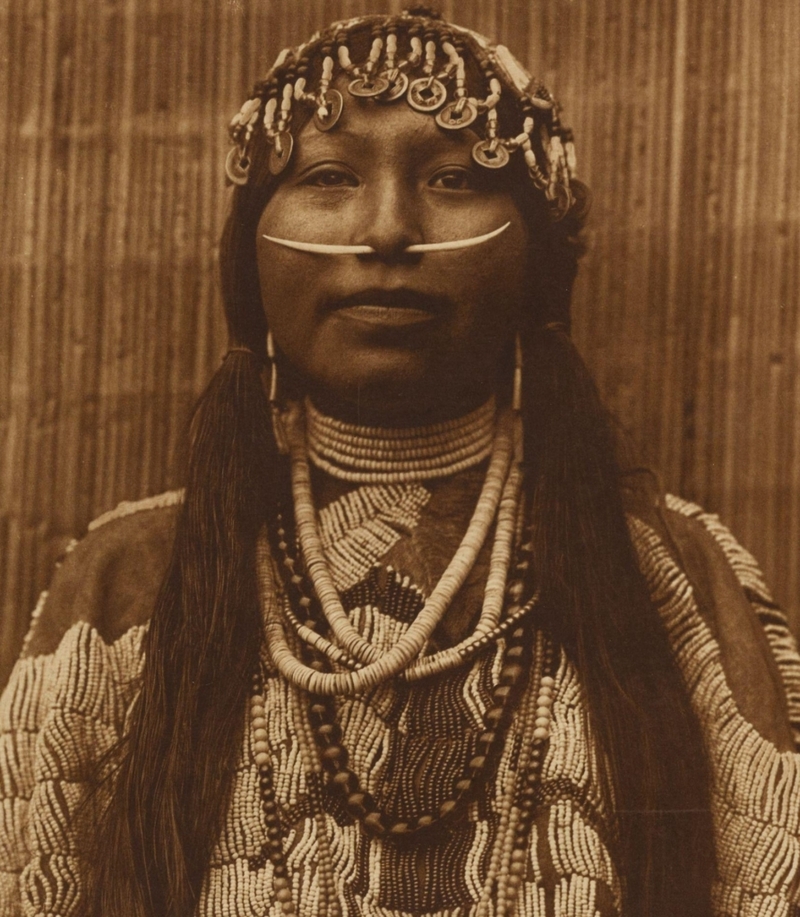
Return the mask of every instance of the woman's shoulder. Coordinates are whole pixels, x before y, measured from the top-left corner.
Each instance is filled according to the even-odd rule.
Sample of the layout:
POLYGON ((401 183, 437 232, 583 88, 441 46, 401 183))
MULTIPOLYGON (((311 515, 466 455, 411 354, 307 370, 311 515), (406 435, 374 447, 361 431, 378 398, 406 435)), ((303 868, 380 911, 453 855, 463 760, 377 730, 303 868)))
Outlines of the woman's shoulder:
POLYGON ((23 656, 38 656, 54 652, 66 632, 77 623, 85 622, 94 628, 106 643, 112 643, 133 627, 147 623, 170 560, 178 509, 183 497, 183 491, 177 490, 134 502, 125 502, 91 522, 84 538, 72 543, 57 566, 48 589, 40 597, 23 650, 23 656))
POLYGON ((662 490, 656 477, 648 473, 639 475, 623 489, 626 513, 633 524, 644 524, 661 543, 665 551, 683 570, 696 590, 705 593, 720 579, 735 579, 750 601, 766 607, 774 606, 772 596, 757 561, 739 542, 717 514, 709 512, 699 505, 662 490))
POLYGON ((639 491, 635 501, 628 502, 629 524, 640 563, 679 659, 691 670, 689 681, 697 681, 699 669, 719 664, 739 713, 764 737, 784 751, 800 743, 800 657, 786 618, 774 601, 756 560, 737 540, 717 515, 679 497, 651 492, 649 496, 639 491))

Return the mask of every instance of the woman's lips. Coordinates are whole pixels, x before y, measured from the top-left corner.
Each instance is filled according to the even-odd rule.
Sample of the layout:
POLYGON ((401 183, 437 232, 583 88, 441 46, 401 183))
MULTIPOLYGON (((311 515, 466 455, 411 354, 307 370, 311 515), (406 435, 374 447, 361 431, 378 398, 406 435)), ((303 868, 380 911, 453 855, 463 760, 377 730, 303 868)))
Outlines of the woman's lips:
POLYGON ((336 314, 340 317, 369 324, 400 327, 427 323, 436 320, 436 315, 432 312, 416 308, 396 307, 368 304, 361 304, 344 307, 336 310, 336 314))
POLYGON ((447 299, 407 288, 392 289, 370 288, 329 300, 328 305, 329 309, 341 318, 377 326, 396 327, 405 327, 424 324, 434 321, 444 311, 448 304, 447 299))

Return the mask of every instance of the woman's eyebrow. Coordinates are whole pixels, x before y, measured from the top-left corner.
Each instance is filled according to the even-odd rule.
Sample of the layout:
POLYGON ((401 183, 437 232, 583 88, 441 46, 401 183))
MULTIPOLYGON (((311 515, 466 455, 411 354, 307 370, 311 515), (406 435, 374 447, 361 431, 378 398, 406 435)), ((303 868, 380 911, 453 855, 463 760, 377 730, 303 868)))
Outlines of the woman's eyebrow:
MULTIPOLYGON (((304 159, 304 154, 316 157, 329 152, 338 152, 337 148, 348 153, 352 150, 358 152, 378 146, 384 148, 384 143, 371 132, 338 124, 335 129, 326 133, 315 131, 300 137, 297 147, 298 160, 304 159)), ((468 139, 461 133, 437 133, 410 136, 404 145, 406 149, 414 158, 430 155, 446 154, 463 150, 471 150, 473 141, 468 139)))

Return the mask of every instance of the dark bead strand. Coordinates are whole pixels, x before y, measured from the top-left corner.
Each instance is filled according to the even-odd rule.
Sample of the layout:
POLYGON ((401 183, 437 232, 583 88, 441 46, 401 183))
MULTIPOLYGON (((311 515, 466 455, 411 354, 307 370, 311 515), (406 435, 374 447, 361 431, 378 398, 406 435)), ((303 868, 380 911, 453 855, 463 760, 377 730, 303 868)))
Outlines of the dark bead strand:
POLYGON ((492 693, 492 704, 486 712, 476 744, 476 749, 462 777, 455 783, 453 796, 440 805, 437 813, 419 816, 415 821, 393 820, 379 810, 373 797, 362 789, 357 775, 348 768, 348 753, 342 742, 341 728, 336 721, 335 704, 329 698, 313 697, 310 706, 310 720, 323 765, 330 775, 334 786, 338 788, 348 812, 359 821, 368 833, 397 839, 430 829, 459 811, 500 754, 505 727, 510 722, 512 705, 522 693, 529 665, 530 627, 517 626, 509 636, 506 652, 519 649, 510 662, 504 656, 499 682, 492 693))
MULTIPOLYGON (((291 597, 289 604, 289 619, 296 631, 299 623, 319 633, 324 620, 312 587, 308 582, 299 562, 288 553, 289 536, 283 526, 282 514, 277 515, 277 546, 282 555, 282 562, 280 566, 284 583, 290 596, 294 594, 297 600, 297 604, 305 616, 303 620, 292 606, 291 597)), ((351 669, 359 668, 359 662, 341 650, 341 663, 351 669)))
MULTIPOLYGON (((527 867, 527 858, 525 854, 529 846, 531 829, 536 815, 543 768, 550 741, 549 738, 533 738, 527 770, 516 788, 514 802, 520 812, 514 835, 512 854, 512 879, 506 894, 516 897, 518 889, 526 877, 527 867)), ((553 678, 557 668, 558 657, 555 646, 546 633, 543 633, 544 645, 543 649, 541 678, 553 678)))
MULTIPOLYGON (((272 768, 270 762, 260 762, 258 766, 258 786, 265 827, 266 841, 262 846, 260 853, 248 859, 249 868, 254 871, 262 869, 268 861, 272 863, 273 871, 273 886, 277 900, 281 903, 284 913, 294 913, 292 906, 290 884, 283 848, 283 835, 278 805, 275 797, 272 768)), ((252 695, 264 698, 264 680, 260 669, 252 676, 252 695)))
MULTIPOLYGON (((336 721, 335 704, 331 698, 310 697, 310 719, 322 764, 331 777, 331 783, 339 792, 345 808, 351 816, 360 821, 365 831, 374 836, 388 836, 398 839, 424 831, 453 816, 470 797, 492 762, 499 756, 504 732, 511 719, 513 703, 520 695, 529 666, 530 628, 525 626, 523 616, 507 639, 499 681, 492 693, 492 702, 486 711, 474 754, 470 760, 465 773, 455 784, 453 797, 441 804, 437 813, 419 816, 415 822, 393 820, 379 810, 373 797, 362 789, 357 775, 347 767, 349 755, 342 741, 341 729, 336 721)), ((302 593, 303 578, 297 572, 298 566, 288 553, 289 536, 283 526, 283 517, 279 512, 277 528, 278 547, 284 555, 283 574, 289 588, 302 593)), ((517 550, 517 561, 513 568, 521 575, 506 588, 510 596, 516 595, 529 565, 530 544, 524 544, 517 550)), ((314 668, 321 671, 327 669, 327 659, 317 650, 304 644, 304 650, 314 668)), ((497 639, 504 629, 502 624, 486 637, 482 647, 497 639)), ((390 571, 387 590, 403 582, 399 572, 393 578, 390 571)), ((512 611, 521 607, 512 604, 512 611)))

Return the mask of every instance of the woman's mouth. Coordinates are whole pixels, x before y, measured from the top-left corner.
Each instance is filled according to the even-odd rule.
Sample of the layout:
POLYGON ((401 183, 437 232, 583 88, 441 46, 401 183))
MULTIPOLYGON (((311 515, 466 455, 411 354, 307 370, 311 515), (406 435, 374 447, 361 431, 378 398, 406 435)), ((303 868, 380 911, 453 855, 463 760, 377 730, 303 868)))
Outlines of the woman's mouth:
POLYGON ((398 307, 391 307, 369 304, 362 304, 347 307, 337 310, 337 315, 343 318, 375 325, 388 325, 398 327, 428 323, 435 320, 436 316, 431 312, 414 308, 398 307))
POLYGON ((435 321, 444 310, 447 304, 447 299, 404 288, 390 290, 375 288, 364 290, 330 301, 329 306, 332 312, 344 319, 376 326, 392 327, 399 328, 425 324, 435 321))

